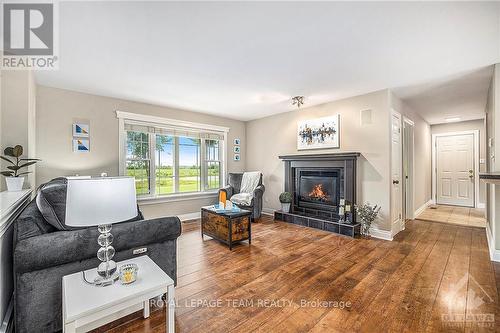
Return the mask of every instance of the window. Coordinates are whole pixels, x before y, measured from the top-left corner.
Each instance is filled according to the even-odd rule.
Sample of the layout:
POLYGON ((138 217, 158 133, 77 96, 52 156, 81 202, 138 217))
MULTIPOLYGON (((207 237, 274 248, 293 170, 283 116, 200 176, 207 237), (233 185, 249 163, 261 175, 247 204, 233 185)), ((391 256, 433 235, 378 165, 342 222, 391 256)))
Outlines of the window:
POLYGON ((127 134, 127 148, 126 167, 128 175, 136 178, 136 193, 139 195, 150 194, 150 179, 149 175, 150 171, 149 146, 149 134, 140 132, 128 131, 127 134))
POLYGON ((201 124, 196 124, 197 128, 191 128, 184 126, 173 126, 169 124, 148 123, 125 119, 123 125, 124 137, 126 152, 122 173, 136 178, 136 191, 138 196, 150 197, 165 196, 178 194, 212 192, 220 188, 223 183, 223 162, 224 132, 200 129, 201 124))

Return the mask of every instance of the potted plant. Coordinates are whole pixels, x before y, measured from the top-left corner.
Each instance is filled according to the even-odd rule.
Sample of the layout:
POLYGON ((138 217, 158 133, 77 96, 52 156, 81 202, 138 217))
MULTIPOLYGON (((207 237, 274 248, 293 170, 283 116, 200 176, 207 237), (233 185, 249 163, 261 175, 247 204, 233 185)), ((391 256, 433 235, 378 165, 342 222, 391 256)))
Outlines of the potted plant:
POLYGON ((292 202, 292 197, 291 193, 287 192, 284 192, 280 194, 279 199, 281 203, 281 209, 282 211, 287 213, 290 211, 290 207, 292 202))
POLYGON ((371 225, 376 218, 379 212, 381 207, 376 205, 372 206, 368 203, 360 205, 355 205, 356 210, 361 224, 361 235, 368 237, 370 236, 370 229, 371 225))
POLYGON ((4 156, 0 156, 1 159, 8 162, 11 165, 7 165, 7 170, 0 173, 6 177, 6 182, 8 191, 22 191, 23 185, 25 178, 24 176, 30 173, 29 171, 21 172, 21 169, 37 163, 40 159, 20 158, 23 153, 23 148, 21 145, 17 145, 14 147, 7 147, 4 151, 4 156))

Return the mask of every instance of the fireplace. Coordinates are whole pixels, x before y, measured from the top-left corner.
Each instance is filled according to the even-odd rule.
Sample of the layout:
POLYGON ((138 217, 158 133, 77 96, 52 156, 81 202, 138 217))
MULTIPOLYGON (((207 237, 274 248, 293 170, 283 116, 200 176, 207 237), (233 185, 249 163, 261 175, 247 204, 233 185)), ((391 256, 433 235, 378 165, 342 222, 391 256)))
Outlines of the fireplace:
POLYGON ((356 216, 352 215, 352 224, 343 223, 338 214, 340 200, 344 199, 352 205, 356 203, 356 174, 357 158, 361 155, 357 153, 339 153, 337 154, 316 154, 279 156, 285 163, 285 191, 292 193, 293 200, 290 212, 275 211, 275 218, 283 221, 351 236, 353 237, 359 233, 360 224, 356 222, 356 216))
POLYGON ((299 207, 309 208, 330 211, 336 210, 339 200, 340 192, 340 184, 341 170, 334 168, 333 169, 315 170, 304 170, 300 169, 296 172, 298 173, 295 192, 297 196, 296 200, 299 207))

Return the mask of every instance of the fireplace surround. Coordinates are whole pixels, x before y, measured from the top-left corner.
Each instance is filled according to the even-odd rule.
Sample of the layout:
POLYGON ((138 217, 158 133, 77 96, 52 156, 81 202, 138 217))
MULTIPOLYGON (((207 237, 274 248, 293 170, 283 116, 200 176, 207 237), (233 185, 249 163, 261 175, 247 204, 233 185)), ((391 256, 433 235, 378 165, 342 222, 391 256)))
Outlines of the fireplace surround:
POLYGON ((288 155, 279 157, 285 163, 285 191, 290 192, 293 198, 290 213, 280 212, 275 212, 275 218, 283 221, 347 235, 353 237, 359 234, 360 224, 356 222, 356 218, 354 213, 352 224, 340 223, 339 219, 338 210, 340 199, 344 199, 352 204, 356 203, 356 172, 357 160, 361 153, 336 153, 332 154, 318 154, 288 155))

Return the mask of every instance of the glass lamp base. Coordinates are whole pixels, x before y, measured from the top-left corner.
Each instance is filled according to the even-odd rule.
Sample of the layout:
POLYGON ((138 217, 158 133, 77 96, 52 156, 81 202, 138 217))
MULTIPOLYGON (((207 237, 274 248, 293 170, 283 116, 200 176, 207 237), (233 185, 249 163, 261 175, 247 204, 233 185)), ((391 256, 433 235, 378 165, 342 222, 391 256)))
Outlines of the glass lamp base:
POLYGON ((119 275, 118 272, 115 272, 115 273, 108 277, 105 277, 99 276, 94 279, 94 285, 98 286, 102 286, 102 287, 111 285, 119 279, 119 275))

